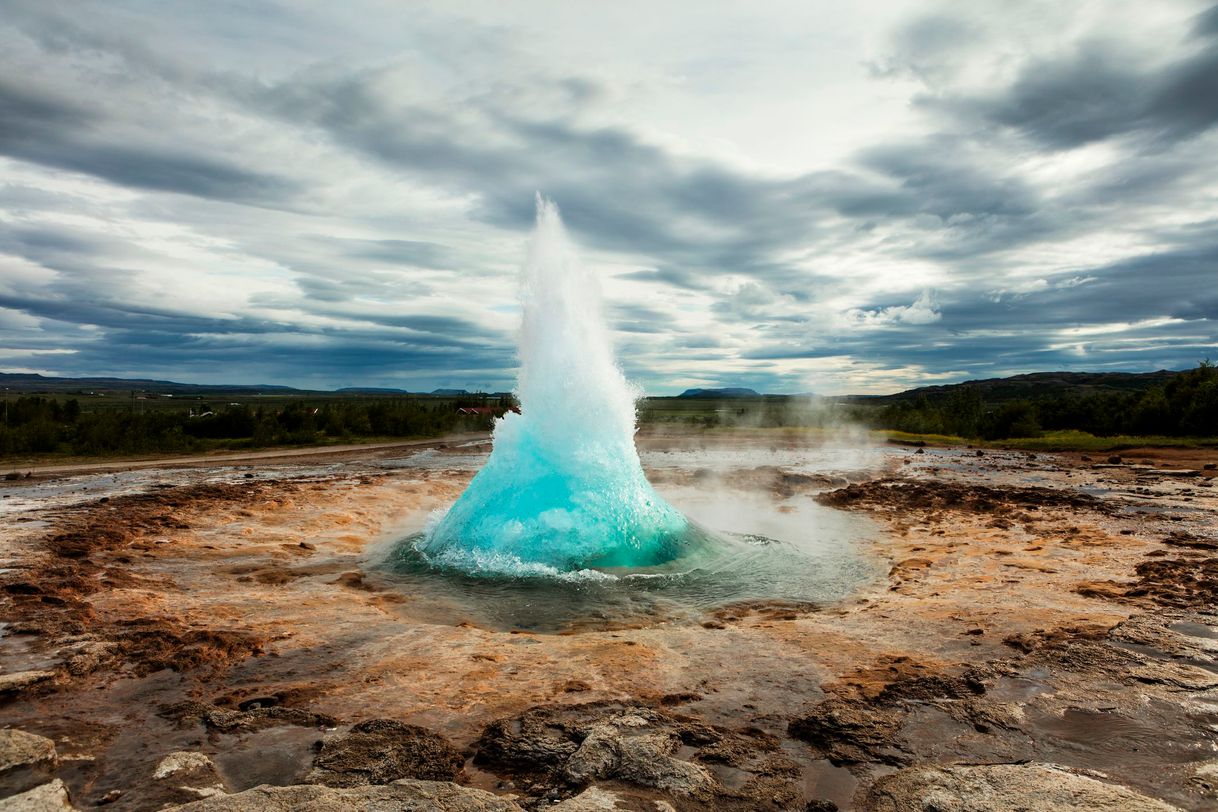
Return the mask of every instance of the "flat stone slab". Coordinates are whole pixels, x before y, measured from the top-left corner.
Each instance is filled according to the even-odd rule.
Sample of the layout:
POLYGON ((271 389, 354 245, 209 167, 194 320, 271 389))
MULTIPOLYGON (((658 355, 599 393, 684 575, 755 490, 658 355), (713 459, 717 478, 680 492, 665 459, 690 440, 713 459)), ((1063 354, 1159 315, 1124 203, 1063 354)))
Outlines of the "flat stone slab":
POLYGON ((6 798, 0 799, 0 807, 9 812, 71 812, 74 808, 71 803, 69 795, 65 786, 61 780, 57 779, 49 783, 44 784, 22 793, 6 798))
POLYGON ((945 767, 913 767, 879 779, 869 793, 864 808, 878 812, 924 812, 931 809, 941 812, 1069 812, 1084 809, 1100 812, 1180 812, 1177 808, 1124 787, 1106 783, 1053 764, 1005 764, 995 765, 945 767))
POLYGON ((175 812, 366 812, 370 810, 392 810, 396 812, 523 812, 522 808, 512 801, 483 791, 447 782, 404 780, 385 785, 344 788, 333 788, 320 785, 302 785, 279 787, 265 785, 231 795, 217 796, 170 808, 175 812))
POLYGON ((31 670, 4 674, 0 674, 0 693, 22 690, 31 686, 55 677, 55 672, 42 670, 31 670))
POLYGON ((0 729, 0 797, 11 795, 28 790, 51 780, 51 775, 58 761, 55 743, 47 738, 16 729, 0 729))

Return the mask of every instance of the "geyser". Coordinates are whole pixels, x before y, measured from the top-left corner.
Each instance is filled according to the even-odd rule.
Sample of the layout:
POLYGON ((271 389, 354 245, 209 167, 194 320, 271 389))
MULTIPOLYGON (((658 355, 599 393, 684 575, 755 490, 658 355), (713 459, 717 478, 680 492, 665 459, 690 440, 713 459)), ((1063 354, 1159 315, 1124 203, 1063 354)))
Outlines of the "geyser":
POLYGON ((490 574, 524 574, 654 566, 681 556, 701 535, 687 519, 656 493, 644 475, 635 446, 636 395, 615 363, 596 278, 580 264, 554 204, 538 196, 536 227, 522 275, 523 322, 519 342, 518 394, 522 413, 507 413, 494 427, 492 454, 460 498, 420 539, 417 549, 434 564, 490 574))

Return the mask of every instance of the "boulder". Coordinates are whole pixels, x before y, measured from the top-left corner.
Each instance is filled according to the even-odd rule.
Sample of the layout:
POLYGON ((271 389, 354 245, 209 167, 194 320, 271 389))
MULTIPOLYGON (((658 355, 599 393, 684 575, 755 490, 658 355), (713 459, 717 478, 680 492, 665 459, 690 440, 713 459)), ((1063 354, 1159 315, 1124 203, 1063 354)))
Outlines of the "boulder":
POLYGON ((47 738, 15 729, 0 729, 0 797, 26 791, 50 781, 58 760, 54 742, 47 738))
POLYGON ((615 779, 684 796, 709 794, 714 788, 716 783, 705 767, 673 757, 682 745, 680 737, 672 730, 655 731, 653 719, 641 715, 627 713, 594 727, 564 766, 566 779, 579 786, 598 779, 615 779))
POLYGON ((55 672, 44 670, 30 670, 4 674, 0 674, 0 694, 20 691, 55 677, 55 672))
POLYGON ((869 791, 863 808, 875 812, 924 812, 932 809, 938 812, 1007 812, 1018 809, 1022 812, 1067 812, 1084 809, 1100 812, 1179 812, 1176 808, 1121 786, 1105 783, 1092 777, 1053 764, 1004 764, 998 765, 939 767, 912 767, 882 778, 869 791))
POLYGON ((264 785, 236 794, 214 797, 171 808, 175 812, 367 812, 371 810, 393 810, 397 812, 524 812, 513 800, 498 797, 484 791, 461 786, 448 782, 402 780, 385 785, 339 788, 316 785, 303 785, 280 787, 264 785))
POLYGON ((655 812, 676 812, 673 806, 663 800, 645 799, 625 795, 616 791, 607 791, 593 785, 576 796, 548 808, 554 812, 619 812, 624 809, 648 810, 655 812))
POLYGON ((7 812, 72 812, 73 808, 67 789, 61 780, 55 779, 54 781, 41 785, 22 793, 0 800, 0 806, 7 812))
POLYGON ((160 761, 153 774, 155 780, 171 784, 187 793, 186 797, 209 797, 226 793, 227 789, 214 763, 206 754, 192 751, 178 751, 169 754, 160 761))

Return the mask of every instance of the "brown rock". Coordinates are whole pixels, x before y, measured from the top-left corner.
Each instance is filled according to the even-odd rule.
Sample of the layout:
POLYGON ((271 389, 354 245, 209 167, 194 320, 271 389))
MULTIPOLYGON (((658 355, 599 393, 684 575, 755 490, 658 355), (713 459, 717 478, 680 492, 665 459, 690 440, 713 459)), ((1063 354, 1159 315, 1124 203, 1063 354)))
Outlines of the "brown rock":
POLYGON ((59 762, 54 742, 47 738, 15 729, 0 729, 0 797, 25 791, 50 781, 52 773, 59 762))
POLYGON ((1042 764, 1003 764, 994 765, 910 768, 880 779, 869 792, 863 808, 877 812, 1009 812, 1016 809, 1025 812, 1071 812, 1079 809, 1096 810, 1100 812, 1176 812, 1176 808, 1123 787, 1105 783, 1058 766, 1042 764))
POLYGON ((523 812, 513 801, 483 791, 445 782, 403 780, 381 786, 364 786, 352 788, 334 788, 316 785, 303 785, 280 787, 263 785, 237 794, 212 797, 172 808, 173 812, 306 812, 368 812, 372 810, 392 810, 396 812, 523 812))
POLYGON ((335 787, 351 787, 372 784, 380 785, 403 779, 441 781, 455 779, 462 771, 464 757, 441 736, 423 728, 388 719, 374 719, 355 725, 348 733, 325 743, 305 781, 335 787))

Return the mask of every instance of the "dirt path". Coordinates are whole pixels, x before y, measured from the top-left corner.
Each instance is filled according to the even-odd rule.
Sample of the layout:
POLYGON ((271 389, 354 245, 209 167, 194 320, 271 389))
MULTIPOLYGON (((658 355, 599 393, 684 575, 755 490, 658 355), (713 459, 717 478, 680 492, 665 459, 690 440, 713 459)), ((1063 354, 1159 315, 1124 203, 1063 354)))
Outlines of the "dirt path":
POLYGON ((175 467, 221 466, 253 462, 271 462, 282 460, 298 463, 358 457, 390 456, 399 450, 441 446, 487 439, 490 435, 485 432, 469 432, 428 439, 314 447, 235 452, 221 452, 199 455, 119 460, 91 463, 75 463, 48 465, 15 465, 12 469, 38 477, 73 475, 81 473, 175 467))

